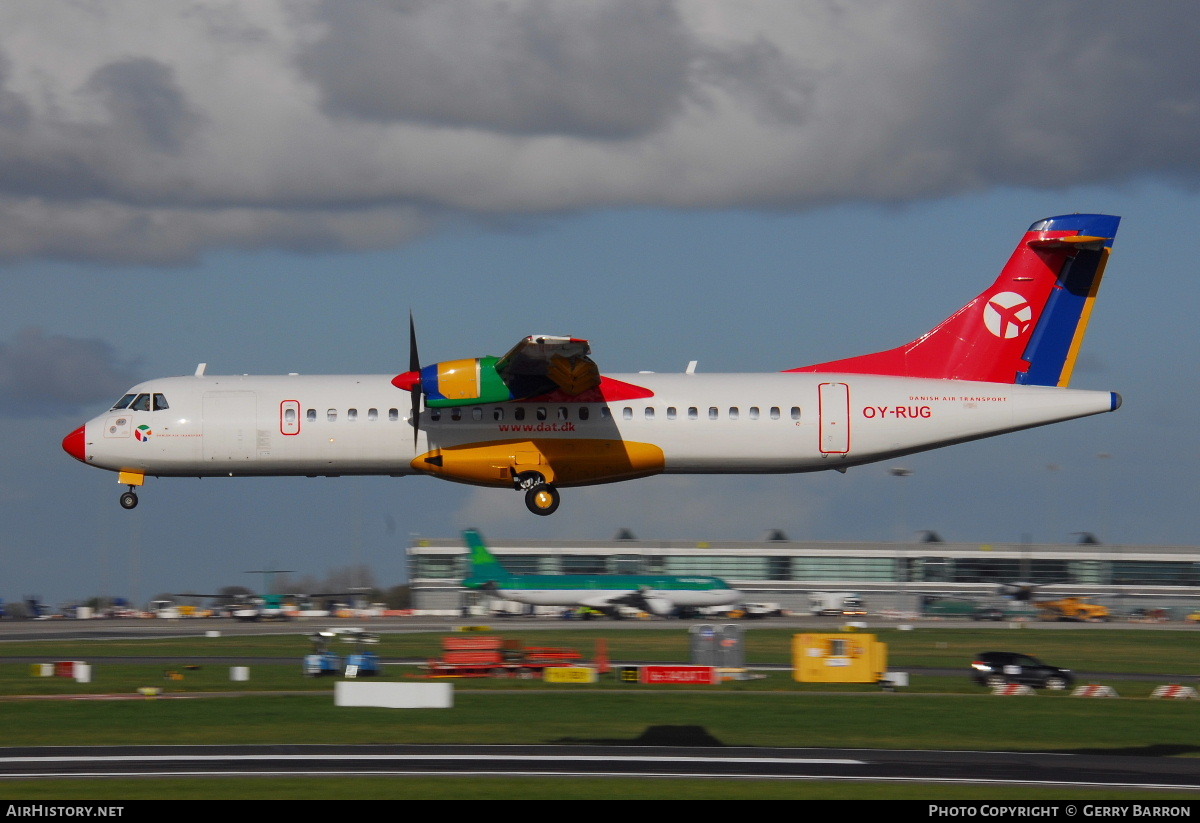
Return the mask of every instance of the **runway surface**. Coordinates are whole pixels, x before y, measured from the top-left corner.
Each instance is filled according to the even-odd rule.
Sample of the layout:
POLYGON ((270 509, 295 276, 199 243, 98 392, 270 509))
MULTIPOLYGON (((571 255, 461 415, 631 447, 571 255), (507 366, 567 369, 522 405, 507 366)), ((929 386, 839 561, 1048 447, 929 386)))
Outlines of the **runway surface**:
POLYGON ((109 778, 139 776, 362 776, 366 775, 587 776, 756 779, 1032 785, 1200 791, 1200 759, 1025 753, 698 747, 578 746, 161 746, 155 747, 61 747, 0 749, 0 780, 43 778, 109 778))

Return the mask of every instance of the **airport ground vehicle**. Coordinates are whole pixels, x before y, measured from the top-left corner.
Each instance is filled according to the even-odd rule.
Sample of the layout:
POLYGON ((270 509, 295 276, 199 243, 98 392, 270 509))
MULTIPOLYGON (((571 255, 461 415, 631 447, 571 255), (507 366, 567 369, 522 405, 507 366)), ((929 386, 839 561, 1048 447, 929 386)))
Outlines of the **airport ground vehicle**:
POLYGON ((329 641, 337 635, 331 631, 317 631, 308 636, 313 647, 311 652, 304 657, 303 666, 303 673, 307 676, 315 677, 340 674, 342 670, 342 664, 341 657, 329 649, 329 641))
POLYGON ((1087 602, 1080 598, 1074 597, 1066 597, 1058 600, 1048 601, 1037 601, 1033 604, 1038 610, 1040 619, 1045 620, 1076 621, 1106 621, 1110 619, 1110 610, 1104 606, 1087 602))
POLYGON ((971 677, 978 684, 988 686, 996 686, 1014 683, 1055 690, 1068 689, 1075 681, 1070 670, 1047 664, 1032 656, 1013 652, 997 652, 993 651, 977 655, 971 664, 972 672, 971 677))
POLYGON ((575 649, 556 647, 524 647, 519 640, 510 640, 498 636, 462 637, 444 637, 442 656, 428 661, 425 667, 427 678, 494 677, 525 677, 540 676, 547 667, 574 665, 582 660, 582 655, 575 649))
POLYGON ((866 615, 865 605, 857 593, 849 592, 810 592, 810 613, 815 616, 857 616, 866 615))
POLYGON ((971 615, 971 619, 977 621, 982 621, 986 620, 993 621, 1001 621, 1005 619, 1005 613, 1003 609, 992 607, 985 607, 974 610, 971 615))
POLYGON ((335 629, 331 630, 340 636, 343 641, 354 645, 354 652, 346 656, 344 673, 346 677, 375 676, 381 674, 381 669, 378 655, 367 647, 379 642, 379 634, 356 628, 335 629))

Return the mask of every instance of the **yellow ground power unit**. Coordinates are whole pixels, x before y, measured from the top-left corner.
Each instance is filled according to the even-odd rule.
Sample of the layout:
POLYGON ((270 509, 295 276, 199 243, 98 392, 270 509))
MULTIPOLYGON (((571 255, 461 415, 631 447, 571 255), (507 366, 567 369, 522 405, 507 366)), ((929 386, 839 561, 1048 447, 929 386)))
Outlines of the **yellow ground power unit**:
POLYGON ((887 646, 872 634, 848 633, 830 634, 798 634, 793 636, 793 657, 794 679, 799 682, 834 683, 877 683, 884 679, 887 669, 887 646))

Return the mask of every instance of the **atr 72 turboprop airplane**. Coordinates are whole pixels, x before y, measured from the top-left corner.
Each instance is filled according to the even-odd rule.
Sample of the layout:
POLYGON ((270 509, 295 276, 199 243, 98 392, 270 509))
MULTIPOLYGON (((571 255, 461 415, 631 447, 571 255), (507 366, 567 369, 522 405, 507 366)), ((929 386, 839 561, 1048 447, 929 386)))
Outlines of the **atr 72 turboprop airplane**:
POLYGON ((463 535, 469 549, 470 574, 462 583, 465 588, 482 591, 501 599, 532 605, 571 607, 585 606, 619 617, 618 606, 627 606, 660 616, 669 616, 677 611, 732 604, 741 601, 744 595, 719 578, 709 576, 635 575, 611 574, 515 574, 508 572, 488 549, 478 531, 466 530, 463 535))
POLYGON ((1115 410, 1121 399, 1115 392, 1067 389, 1120 218, 1109 215, 1074 214, 1041 219, 1029 228, 993 284, 933 330, 895 349, 773 373, 739 374, 639 374, 600 376, 585 339, 536 335, 525 338, 503 357, 477 357, 421 366, 410 316, 410 370, 400 375, 302 376, 211 376, 202 363, 194 375, 151 380, 131 388, 113 407, 63 438, 66 452, 84 463, 119 473, 122 506, 131 510, 146 476, 311 476, 424 474, 461 483, 518 490, 534 514, 549 515, 560 505, 559 488, 621 481, 664 473, 745 474, 837 470, 976 439, 1115 410))

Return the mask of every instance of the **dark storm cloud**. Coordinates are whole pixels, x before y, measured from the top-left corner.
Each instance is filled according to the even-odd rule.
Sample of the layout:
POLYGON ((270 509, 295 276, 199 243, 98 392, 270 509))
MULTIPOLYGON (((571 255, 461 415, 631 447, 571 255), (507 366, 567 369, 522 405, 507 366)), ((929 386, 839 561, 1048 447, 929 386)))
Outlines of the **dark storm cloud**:
POLYGON ((11 417, 33 415, 49 417, 76 412, 89 404, 114 399, 125 389, 136 382, 133 364, 119 361, 112 347, 102 340, 75 338, 62 335, 48 335, 41 328, 25 328, 8 340, 0 343, 0 415, 11 417))
POLYGON ((1159 178, 1190 187, 1198 179, 1200 118, 1200 18, 1182 4, 1118 2, 1022 4, 949 4, 936 0, 732 4, 718 0, 616 0, 576 3, 523 0, 444 2, 341 0, 197 0, 177 15, 148 0, 73 5, 14 0, 0 9, 0 259, 40 256, 164 263, 188 261, 214 248, 361 249, 395 246, 450 221, 487 220, 615 207, 802 209, 842 202, 910 202, 996 187, 1053 188, 1159 178))
POLYGON ((85 87, 87 91, 100 97, 111 116, 113 124, 122 127, 126 134, 139 138, 152 148, 172 152, 180 151, 188 134, 193 131, 199 119, 189 108, 185 96, 176 83, 173 68, 158 61, 145 58, 129 58, 107 64, 96 70, 85 87))
POLYGON ((1194 45, 1200 35, 1200 21, 1171 2, 1132 7, 1121 3, 1089 4, 1087 20, 1077 25, 1046 25, 1049 20, 1069 21, 1079 9, 1074 3, 1054 2, 1042 5, 1033 16, 1028 6, 997 4, 975 7, 944 5, 922 23, 930 58, 920 69, 895 78, 898 101, 903 101, 912 113, 893 151, 912 154, 924 146, 951 156, 959 186, 971 183, 1047 187, 1117 181, 1137 175, 1155 174, 1195 179, 1200 153, 1193 135, 1200 124, 1200 89, 1194 81, 1200 62, 1194 45))
POLYGON ((422 0, 326 0, 319 8, 327 33, 298 59, 305 72, 321 89, 324 109, 336 116, 478 129, 523 135, 558 134, 605 139, 636 137, 660 127, 678 108, 687 89, 691 41, 671 3, 660 0, 624 0, 606 3, 567 3, 539 0, 525 4, 433 3, 422 0))

